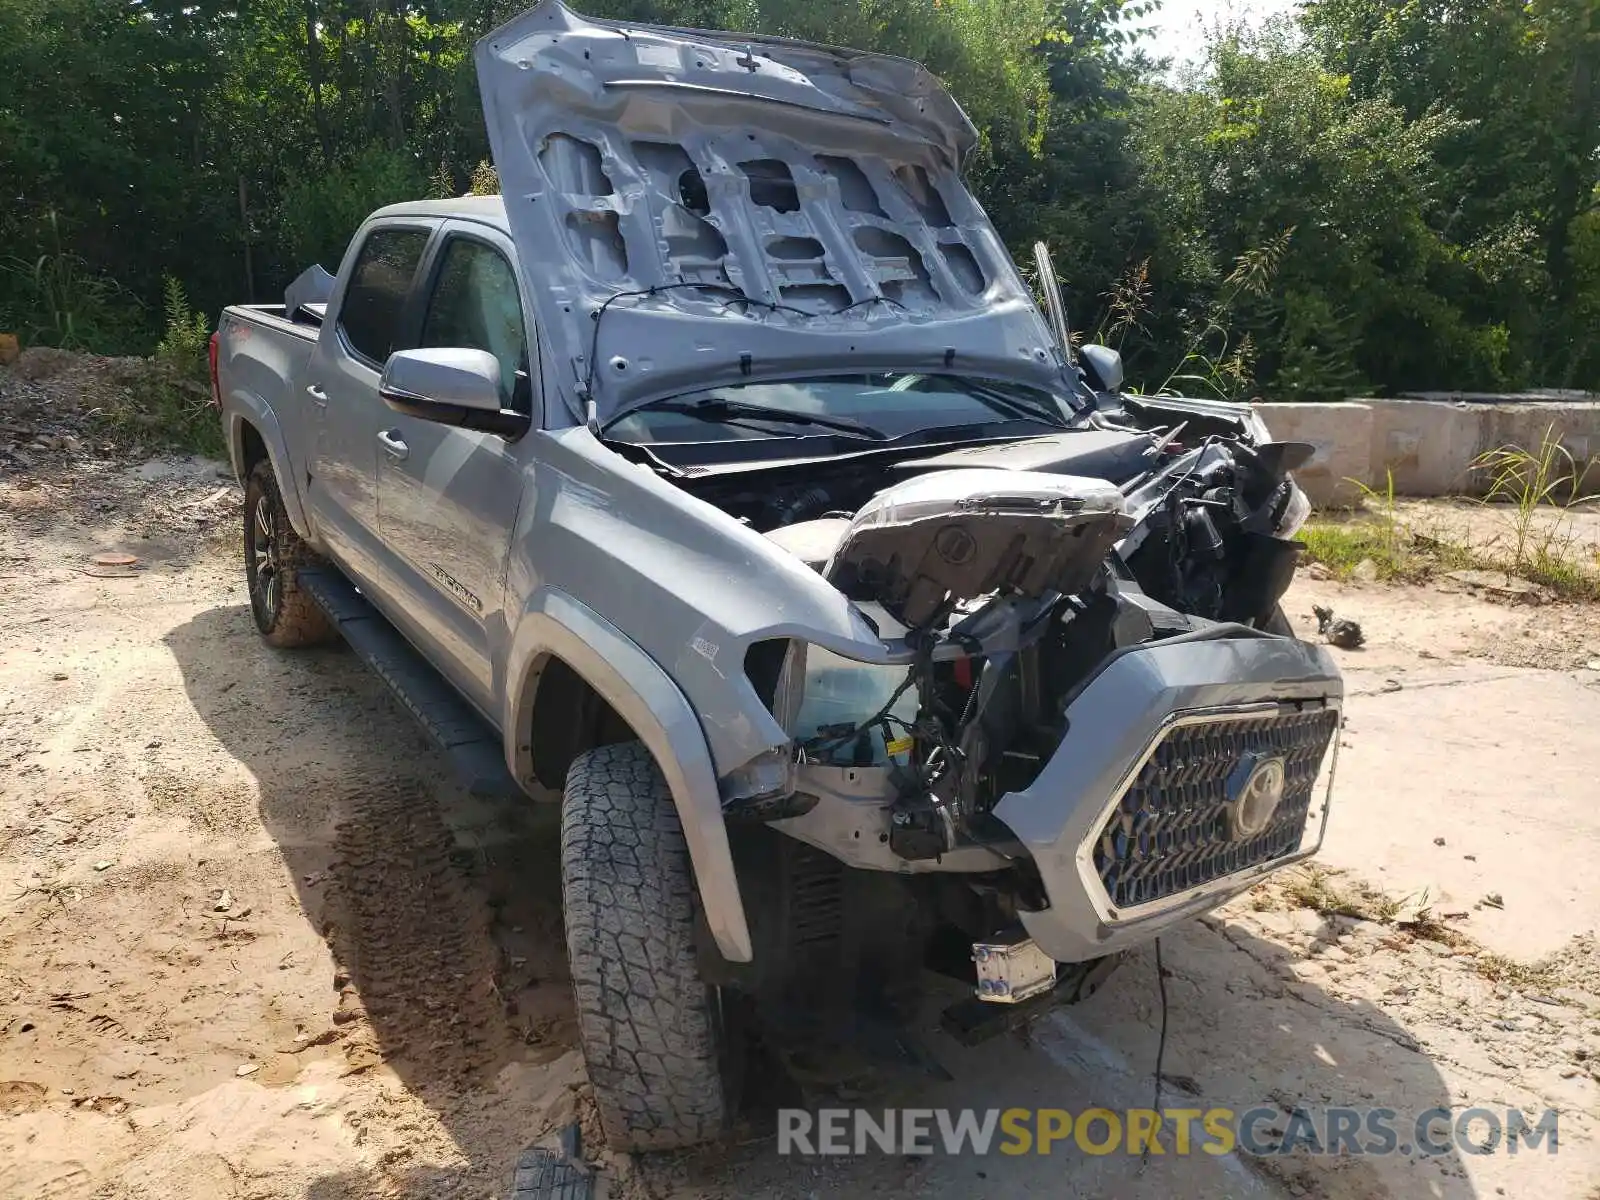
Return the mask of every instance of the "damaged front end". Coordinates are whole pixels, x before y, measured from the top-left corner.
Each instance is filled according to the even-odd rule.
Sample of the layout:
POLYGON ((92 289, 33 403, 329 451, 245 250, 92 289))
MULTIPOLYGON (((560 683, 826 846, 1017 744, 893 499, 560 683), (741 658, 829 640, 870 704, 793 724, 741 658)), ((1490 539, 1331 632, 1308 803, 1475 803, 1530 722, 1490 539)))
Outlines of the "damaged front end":
MULTIPOLYGON (((887 488, 844 524, 824 576, 864 610, 909 665, 852 672, 830 664, 814 677, 825 698, 802 703, 795 733, 806 761, 861 767, 883 758, 897 797, 887 813, 887 850, 907 862, 942 858, 964 845, 994 841, 981 822, 1002 790, 1007 772, 1028 761, 1039 762, 1058 710, 1046 685, 1061 597, 1085 591, 1101 571, 1110 546, 1130 525, 1118 490, 1097 481, 1038 473, 981 470, 935 472, 887 488), (895 673, 901 678, 878 707, 846 718, 852 682, 858 698, 877 697, 895 673)), ((807 670, 807 699, 814 678, 807 670)))
MULTIPOLYGON (((962 876, 983 897, 967 927, 975 942, 1020 922, 1051 959, 1068 963, 1098 958, 1140 941, 1176 917, 1200 911, 1320 845, 1343 689, 1327 652, 1284 635, 1278 603, 1293 573, 1303 503, 1284 470, 1293 448, 1258 444, 1241 431, 1190 448, 1145 432, 1146 469, 1123 483, 1027 469, 932 469, 877 492, 852 515, 797 522, 766 531, 768 537, 812 564, 865 614, 885 644, 884 661, 864 663, 791 641, 771 694, 774 714, 794 739, 794 791, 761 811, 760 819, 854 867, 914 875, 962 876)), ((1011 458, 1037 460, 1037 441, 1011 445, 1011 458)))

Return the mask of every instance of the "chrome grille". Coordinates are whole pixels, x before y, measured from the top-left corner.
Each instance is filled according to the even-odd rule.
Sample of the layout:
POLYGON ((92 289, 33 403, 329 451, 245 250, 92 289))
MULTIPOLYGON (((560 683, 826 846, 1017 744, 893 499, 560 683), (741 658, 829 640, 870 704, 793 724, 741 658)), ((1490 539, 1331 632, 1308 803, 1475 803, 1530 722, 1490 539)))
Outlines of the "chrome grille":
POLYGON ((1100 832, 1094 851, 1095 868, 1113 906, 1128 908, 1163 900, 1212 881, 1290 855, 1299 848, 1320 766, 1339 719, 1336 708, 1317 707, 1247 715, 1223 713, 1174 724, 1150 752, 1100 832), (1229 817, 1229 778, 1251 754, 1282 757, 1285 768, 1284 796, 1269 821, 1254 836, 1235 838, 1229 817))

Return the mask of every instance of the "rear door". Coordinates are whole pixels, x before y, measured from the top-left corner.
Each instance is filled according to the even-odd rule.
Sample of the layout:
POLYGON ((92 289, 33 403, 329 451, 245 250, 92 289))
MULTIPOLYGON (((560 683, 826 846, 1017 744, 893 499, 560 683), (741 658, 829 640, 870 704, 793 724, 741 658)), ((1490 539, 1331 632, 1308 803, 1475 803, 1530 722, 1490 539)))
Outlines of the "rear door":
POLYGON ((378 513, 378 436, 386 427, 387 409, 377 395, 382 366, 392 351, 406 345, 413 333, 406 325, 416 317, 407 303, 437 223, 403 218, 370 225, 347 257, 340 289, 330 308, 337 320, 325 324, 303 378, 316 430, 306 489, 316 530, 333 557, 355 580, 376 595, 381 593, 386 555, 380 539, 378 513))
MULTIPOLYGON (((388 550, 397 605, 393 618, 403 631, 482 711, 494 712, 491 643, 504 624, 500 610, 506 557, 522 488, 519 446, 499 436, 437 424, 386 410, 378 462, 380 528, 388 550)), ((522 306, 510 238, 497 230, 469 221, 446 222, 425 264, 419 286, 423 298, 416 346, 485 349, 500 362, 503 407, 532 412, 529 325, 522 306)))

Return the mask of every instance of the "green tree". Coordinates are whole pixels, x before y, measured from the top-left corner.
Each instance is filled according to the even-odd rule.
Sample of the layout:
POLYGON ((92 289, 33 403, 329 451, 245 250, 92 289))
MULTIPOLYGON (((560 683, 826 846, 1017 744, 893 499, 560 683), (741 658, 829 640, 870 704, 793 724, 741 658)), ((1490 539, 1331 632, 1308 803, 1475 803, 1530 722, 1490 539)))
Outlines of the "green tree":
MULTIPOLYGON (((1600 159, 1600 0, 1307 0, 1300 18, 1257 37, 1224 30, 1194 78, 1164 79, 1130 32, 1158 0, 589 0, 588 11, 620 19, 772 33, 882 50, 922 60, 947 81, 980 132, 968 175, 1014 252, 1042 236, 1053 244, 1075 327, 1111 333, 1151 387, 1200 358, 1225 376, 1230 394, 1252 383, 1271 396, 1337 396, 1350 390, 1600 383, 1600 214, 1595 205, 1600 159), (1272 249, 1273 271, 1242 287, 1237 272, 1272 249)), ((32 338, 109 350, 150 349, 161 335, 163 279, 174 276, 199 312, 273 295, 311 259, 334 267, 351 230, 369 209, 397 199, 493 187, 471 55, 473 43, 523 6, 513 0, 0 0, 0 284, 0 323, 32 338)))
POLYGON ((1478 272, 1477 287, 1460 301, 1470 312, 1498 317, 1511 334, 1513 355, 1540 383, 1597 385, 1592 326, 1577 323, 1588 310, 1585 269, 1576 246, 1582 235, 1581 219, 1595 208, 1600 172, 1600 4, 1595 0, 1313 0, 1304 19, 1313 44, 1334 68, 1350 74, 1355 95, 1389 97, 1413 117, 1432 109, 1447 109, 1459 119, 1458 129, 1438 149, 1443 204, 1432 217, 1441 233, 1478 272))

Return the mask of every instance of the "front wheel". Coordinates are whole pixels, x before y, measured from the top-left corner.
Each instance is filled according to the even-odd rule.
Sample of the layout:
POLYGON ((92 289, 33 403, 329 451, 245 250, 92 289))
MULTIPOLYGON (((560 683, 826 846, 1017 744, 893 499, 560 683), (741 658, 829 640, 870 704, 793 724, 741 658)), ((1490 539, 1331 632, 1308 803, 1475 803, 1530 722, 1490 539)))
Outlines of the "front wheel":
POLYGON ((561 839, 565 927, 581 1040, 601 1122, 611 1148, 621 1151, 677 1149, 714 1139, 722 1133, 727 1112, 725 1036, 718 995, 699 975, 695 941, 694 880, 684 835, 667 785, 645 745, 632 742, 592 749, 574 759, 566 779, 561 839))
POLYGON ((301 540, 288 518, 270 462, 263 460, 253 467, 246 481, 243 542, 248 591, 254 623, 268 644, 282 649, 328 642, 334 631, 324 614, 299 587, 298 571, 317 562, 316 554, 301 540))

